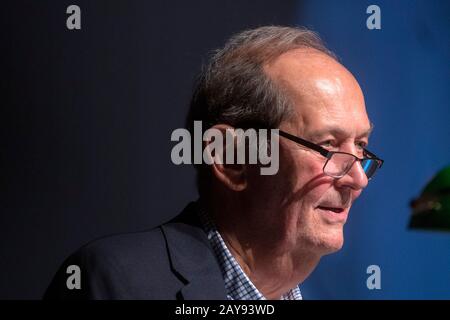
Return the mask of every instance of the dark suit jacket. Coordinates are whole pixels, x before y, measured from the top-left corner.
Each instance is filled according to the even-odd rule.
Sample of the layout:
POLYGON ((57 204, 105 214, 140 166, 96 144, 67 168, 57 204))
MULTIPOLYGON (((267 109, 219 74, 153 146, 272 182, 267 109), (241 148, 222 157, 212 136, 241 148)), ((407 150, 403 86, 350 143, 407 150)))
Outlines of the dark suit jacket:
POLYGON ((83 247, 65 261, 55 276, 44 296, 45 299, 195 299, 205 299, 226 300, 226 295, 224 281, 217 261, 205 233, 201 228, 196 213, 195 203, 190 203, 179 216, 169 222, 149 231, 111 236, 91 242, 83 247), (71 274, 66 273, 68 265, 78 265, 81 270, 81 289, 75 289, 69 290, 66 285, 66 281, 71 274))

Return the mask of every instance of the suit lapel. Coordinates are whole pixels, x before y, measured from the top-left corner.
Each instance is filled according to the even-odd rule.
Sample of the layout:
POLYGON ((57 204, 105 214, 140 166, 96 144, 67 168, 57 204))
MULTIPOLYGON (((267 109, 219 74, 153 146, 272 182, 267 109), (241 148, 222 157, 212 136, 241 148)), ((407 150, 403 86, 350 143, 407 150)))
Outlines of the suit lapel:
POLYGON ((165 237, 172 270, 180 279, 184 285, 180 290, 181 298, 188 300, 210 299, 213 300, 226 300, 226 295, 225 286, 219 265, 216 259, 212 248, 196 217, 195 204, 191 203, 185 209, 182 214, 172 221, 160 227, 165 237))

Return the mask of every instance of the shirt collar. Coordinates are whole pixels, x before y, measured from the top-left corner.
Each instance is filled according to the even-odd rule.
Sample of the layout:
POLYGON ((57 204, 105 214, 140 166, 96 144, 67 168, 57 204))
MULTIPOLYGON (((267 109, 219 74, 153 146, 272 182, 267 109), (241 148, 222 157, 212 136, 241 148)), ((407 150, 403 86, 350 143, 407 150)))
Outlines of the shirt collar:
MULTIPOLYGON (((267 300, 264 296, 254 285, 242 269, 239 264, 229 250, 213 221, 202 207, 199 208, 199 217, 202 224, 203 228, 207 235, 219 264, 224 280, 228 300, 267 300)), ((298 286, 297 286, 282 295, 281 300, 302 300, 301 292, 298 286)))

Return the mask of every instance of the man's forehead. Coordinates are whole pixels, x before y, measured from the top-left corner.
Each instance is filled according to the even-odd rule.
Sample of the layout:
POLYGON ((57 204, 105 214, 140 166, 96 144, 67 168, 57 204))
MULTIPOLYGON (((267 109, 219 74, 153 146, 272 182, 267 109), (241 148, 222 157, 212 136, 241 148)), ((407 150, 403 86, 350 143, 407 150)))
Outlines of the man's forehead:
POLYGON ((342 65, 333 58, 318 50, 307 48, 299 48, 297 49, 289 50, 271 61, 264 66, 264 70, 274 79, 284 80, 285 79, 306 77, 309 78, 314 74, 318 74, 322 73, 329 74, 335 72, 344 72, 347 70, 342 65))
POLYGON ((327 95, 334 99, 337 95, 351 95, 358 99, 363 99, 362 92, 355 78, 347 69, 334 59, 319 51, 314 49, 296 49, 287 52, 265 66, 265 71, 270 78, 277 83, 294 99, 323 99, 327 95))
POLYGON ((341 103, 330 106, 325 106, 320 103, 329 100, 318 100, 316 101, 297 101, 297 105, 290 121, 289 122, 295 131, 302 135, 313 135, 316 137, 328 135, 332 135, 338 137, 356 136, 355 137, 369 136, 373 129, 373 125, 370 120, 366 112, 364 103, 348 103, 348 100, 342 99, 341 103))
POLYGON ((341 137, 369 136, 372 127, 366 112, 363 93, 356 80, 348 70, 334 59, 315 49, 296 49, 285 53, 266 66, 265 70, 270 77, 281 86, 290 97, 294 107, 293 121, 295 131, 301 135, 309 134, 320 135, 331 134, 341 137))
POLYGON ((315 127, 309 128, 309 135, 312 137, 318 138, 330 135, 337 137, 346 137, 354 135, 357 138, 362 138, 369 137, 372 132, 374 127, 372 123, 373 122, 369 122, 368 126, 363 124, 359 126, 351 128, 347 126, 330 125, 326 125, 315 127))
POLYGON ((363 97, 353 97, 350 95, 338 95, 334 100, 332 96, 317 97, 312 99, 304 96, 292 99, 294 106, 294 112, 286 124, 289 127, 300 135, 307 135, 322 136, 331 134, 338 137, 345 137, 352 136, 356 137, 363 136, 369 136, 373 129, 373 125, 370 121, 366 111, 363 97))

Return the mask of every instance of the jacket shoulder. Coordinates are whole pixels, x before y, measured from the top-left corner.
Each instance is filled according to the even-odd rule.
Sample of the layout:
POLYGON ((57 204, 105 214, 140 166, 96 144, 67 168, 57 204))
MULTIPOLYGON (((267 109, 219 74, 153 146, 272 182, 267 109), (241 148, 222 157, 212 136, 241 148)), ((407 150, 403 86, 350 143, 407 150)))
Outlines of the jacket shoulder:
POLYGON ((202 228, 196 213, 198 209, 195 203, 191 203, 184 209, 182 213, 169 222, 148 231, 121 234, 105 237, 91 242, 81 248, 64 261, 44 295, 44 299, 180 299, 192 299, 221 298, 225 297, 223 278, 217 261, 205 233, 202 228), (69 288, 71 283, 77 280, 70 266, 78 266, 81 288, 69 288))
POLYGON ((101 238, 86 244, 64 261, 46 292, 44 298, 49 299, 174 299, 175 292, 179 290, 182 284, 176 275, 172 272, 165 238, 161 226, 147 231, 121 234, 101 238), (70 278, 73 274, 68 271, 69 266, 79 267, 79 281, 81 288, 68 289, 68 281, 77 282, 75 277, 70 278))

